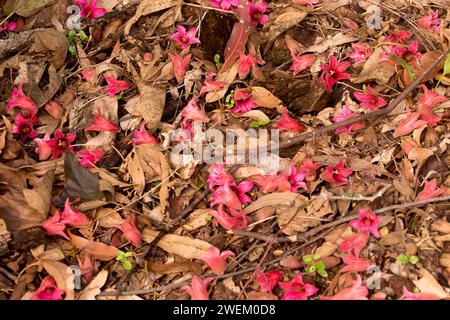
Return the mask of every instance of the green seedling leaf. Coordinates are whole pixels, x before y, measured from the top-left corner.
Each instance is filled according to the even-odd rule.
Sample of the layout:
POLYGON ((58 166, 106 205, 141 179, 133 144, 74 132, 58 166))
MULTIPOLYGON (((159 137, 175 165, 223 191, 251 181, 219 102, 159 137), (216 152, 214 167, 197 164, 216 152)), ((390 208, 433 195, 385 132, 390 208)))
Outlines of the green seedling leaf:
POLYGON ((445 75, 450 74, 450 53, 448 54, 447 55, 444 63, 444 67, 443 76, 447 76, 445 75))
POLYGON ((409 260, 407 255, 403 254, 399 254, 401 255, 397 256, 396 261, 397 263, 402 264, 407 264, 409 260))
POLYGON ((72 42, 74 40, 76 33, 76 31, 74 30, 70 30, 67 36, 67 40, 70 42, 72 42))
POLYGON ((128 271, 132 270, 133 266, 131 262, 129 261, 124 261, 122 264, 123 268, 128 271))
POLYGON ((309 265, 310 264, 314 261, 313 260, 312 256, 308 255, 303 257, 303 262, 309 265))
POLYGON ((415 78, 415 72, 411 65, 407 62, 401 58, 395 56, 391 56, 390 59, 392 61, 396 62, 402 66, 407 72, 409 77, 411 80, 412 82, 415 78))
POLYGON ((74 56, 76 55, 76 47, 72 45, 68 47, 70 48, 68 49, 71 55, 74 56))
POLYGON ((419 257, 415 256, 410 256, 409 259, 409 263, 413 264, 414 265, 419 261, 419 257))
POLYGON ((82 30, 78 32, 78 37, 81 38, 79 39, 83 41, 88 39, 88 37, 83 30, 82 30))

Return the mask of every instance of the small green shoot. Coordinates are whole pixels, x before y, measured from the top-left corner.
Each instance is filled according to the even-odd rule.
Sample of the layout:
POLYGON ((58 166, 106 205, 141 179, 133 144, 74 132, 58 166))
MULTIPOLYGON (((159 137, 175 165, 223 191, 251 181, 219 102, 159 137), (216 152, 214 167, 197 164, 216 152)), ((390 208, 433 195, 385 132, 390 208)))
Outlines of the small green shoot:
POLYGON ((320 255, 314 254, 316 255, 307 255, 303 257, 303 261, 307 266, 305 269, 306 272, 314 274, 316 273, 320 275, 321 277, 325 278, 329 277, 328 276, 324 262, 320 260, 320 255))
POLYGON ((259 119, 261 120, 251 122, 250 125, 250 127, 255 128, 257 128, 268 124, 269 122, 270 124, 270 120, 266 119, 259 119))
POLYGON ((215 65, 218 71, 220 70, 222 65, 221 62, 221 58, 219 54, 215 54, 214 57, 214 59, 215 65))
POLYGON ((408 256, 404 254, 401 254, 396 257, 396 261, 398 264, 405 265, 409 263, 410 264, 415 265, 419 260, 419 258, 418 257, 414 255, 412 256, 408 256))
POLYGON ((74 30, 70 30, 67 35, 66 37, 70 45, 69 46, 69 53, 73 56, 77 55, 76 54, 76 46, 82 42, 83 42, 89 39, 89 38, 83 30, 80 30, 78 33, 74 30))
POLYGON ((128 271, 133 269, 133 264, 127 259, 132 256, 133 256, 133 253, 131 252, 124 252, 119 250, 116 260, 120 262, 121 263, 123 268, 128 271))
POLYGON ((233 90, 231 93, 226 96, 225 101, 226 104, 229 109, 230 109, 234 108, 235 104, 233 97, 234 93, 233 90))

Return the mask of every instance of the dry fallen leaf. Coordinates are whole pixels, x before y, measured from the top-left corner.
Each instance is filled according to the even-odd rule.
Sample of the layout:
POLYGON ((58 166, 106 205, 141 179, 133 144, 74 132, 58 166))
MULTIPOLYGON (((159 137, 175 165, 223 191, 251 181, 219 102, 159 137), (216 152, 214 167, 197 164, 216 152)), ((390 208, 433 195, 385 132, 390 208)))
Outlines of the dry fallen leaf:
POLYGON ((100 293, 101 291, 100 289, 104 286, 108 277, 108 271, 106 270, 101 270, 96 276, 88 285, 82 292, 79 297, 78 300, 95 300, 96 295, 100 293))
POLYGON ((114 259, 117 257, 119 251, 116 247, 105 245, 107 244, 86 239, 69 233, 70 238, 73 245, 77 247, 78 249, 82 250, 87 254, 98 260, 107 261, 114 259))
POLYGON ((207 242, 202 240, 196 239, 186 236, 182 236, 174 234, 166 234, 157 244, 157 246, 169 253, 175 254, 187 259, 198 259, 199 256, 206 254, 208 250, 212 245, 207 242))

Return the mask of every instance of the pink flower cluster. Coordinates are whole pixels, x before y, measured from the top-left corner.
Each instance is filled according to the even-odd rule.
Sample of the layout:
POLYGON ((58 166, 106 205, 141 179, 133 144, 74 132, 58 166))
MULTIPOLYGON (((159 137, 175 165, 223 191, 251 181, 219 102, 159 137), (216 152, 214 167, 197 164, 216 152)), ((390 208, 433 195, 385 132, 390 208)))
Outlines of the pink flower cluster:
POLYGON ((417 21, 420 26, 433 32, 438 33, 440 32, 440 26, 442 23, 442 19, 439 19, 439 14, 438 10, 435 11, 429 10, 429 14, 421 18, 417 21))
POLYGON ((115 227, 121 231, 122 231, 123 235, 130 243, 138 248, 142 246, 142 237, 141 233, 137 227, 136 224, 136 218, 133 216, 128 216, 123 222, 123 223, 119 225, 115 225, 115 227))
POLYGON ((351 63, 347 61, 345 62, 339 62, 335 56, 330 56, 327 64, 321 64, 322 73, 319 79, 324 86, 327 91, 331 93, 335 84, 340 80, 348 79, 350 78, 350 74, 344 72, 347 70, 351 63))
POLYGON ((105 8, 99 7, 97 5, 98 0, 74 0, 73 4, 79 6, 81 10, 80 15, 82 17, 84 17, 90 19, 95 19, 100 17, 104 15, 107 11, 105 8))
POLYGON ((258 107, 258 103, 254 102, 252 96, 247 89, 238 88, 237 90, 236 88, 233 98, 235 104, 234 108, 232 110, 233 113, 243 112, 244 113, 248 112, 258 107))
POLYGON ((398 31, 389 36, 384 41, 390 44, 384 47, 387 53, 381 55, 381 61, 387 61, 396 66, 397 62, 390 60, 390 56, 394 56, 403 59, 408 62, 412 60, 417 60, 421 58, 421 55, 419 51, 419 43, 415 40, 408 44, 407 43, 411 37, 411 33, 407 31, 398 31))

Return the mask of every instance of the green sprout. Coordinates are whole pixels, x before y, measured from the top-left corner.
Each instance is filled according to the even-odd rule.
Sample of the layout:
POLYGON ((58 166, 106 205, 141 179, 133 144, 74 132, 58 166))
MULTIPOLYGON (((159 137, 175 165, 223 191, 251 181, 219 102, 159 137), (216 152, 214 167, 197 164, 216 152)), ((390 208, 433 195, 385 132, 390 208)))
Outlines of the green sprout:
POLYGON ((133 264, 127 259, 132 256, 133 256, 133 253, 131 252, 124 252, 119 250, 116 260, 120 262, 125 270, 132 270, 133 266, 133 264))
POLYGON ((226 96, 225 101, 226 104, 229 109, 230 109, 234 108, 235 104, 233 97, 234 93, 234 91, 231 92, 231 93, 226 96))
POLYGON ((409 263, 409 264, 416 265, 420 258, 415 255, 410 256, 403 254, 401 254, 396 257, 396 261, 398 264, 405 265, 409 263))
POLYGON ((261 120, 251 122, 250 125, 250 127, 255 128, 257 128, 268 124, 269 122, 270 124, 270 120, 268 119, 259 119, 261 120))
POLYGON ((325 278, 329 277, 328 276, 324 262, 320 260, 320 255, 316 254, 314 255, 307 255, 303 257, 303 261, 307 266, 305 269, 306 272, 314 274, 316 273, 320 275, 321 277, 325 278))
POLYGON ((89 38, 83 30, 80 30, 78 33, 74 30, 70 30, 67 36, 67 39, 70 45, 69 44, 69 49, 68 49, 71 55, 76 55, 76 45, 87 40, 89 38))
POLYGON ((215 54, 214 57, 214 59, 215 65, 218 71, 221 69, 221 58, 219 54, 215 54))

